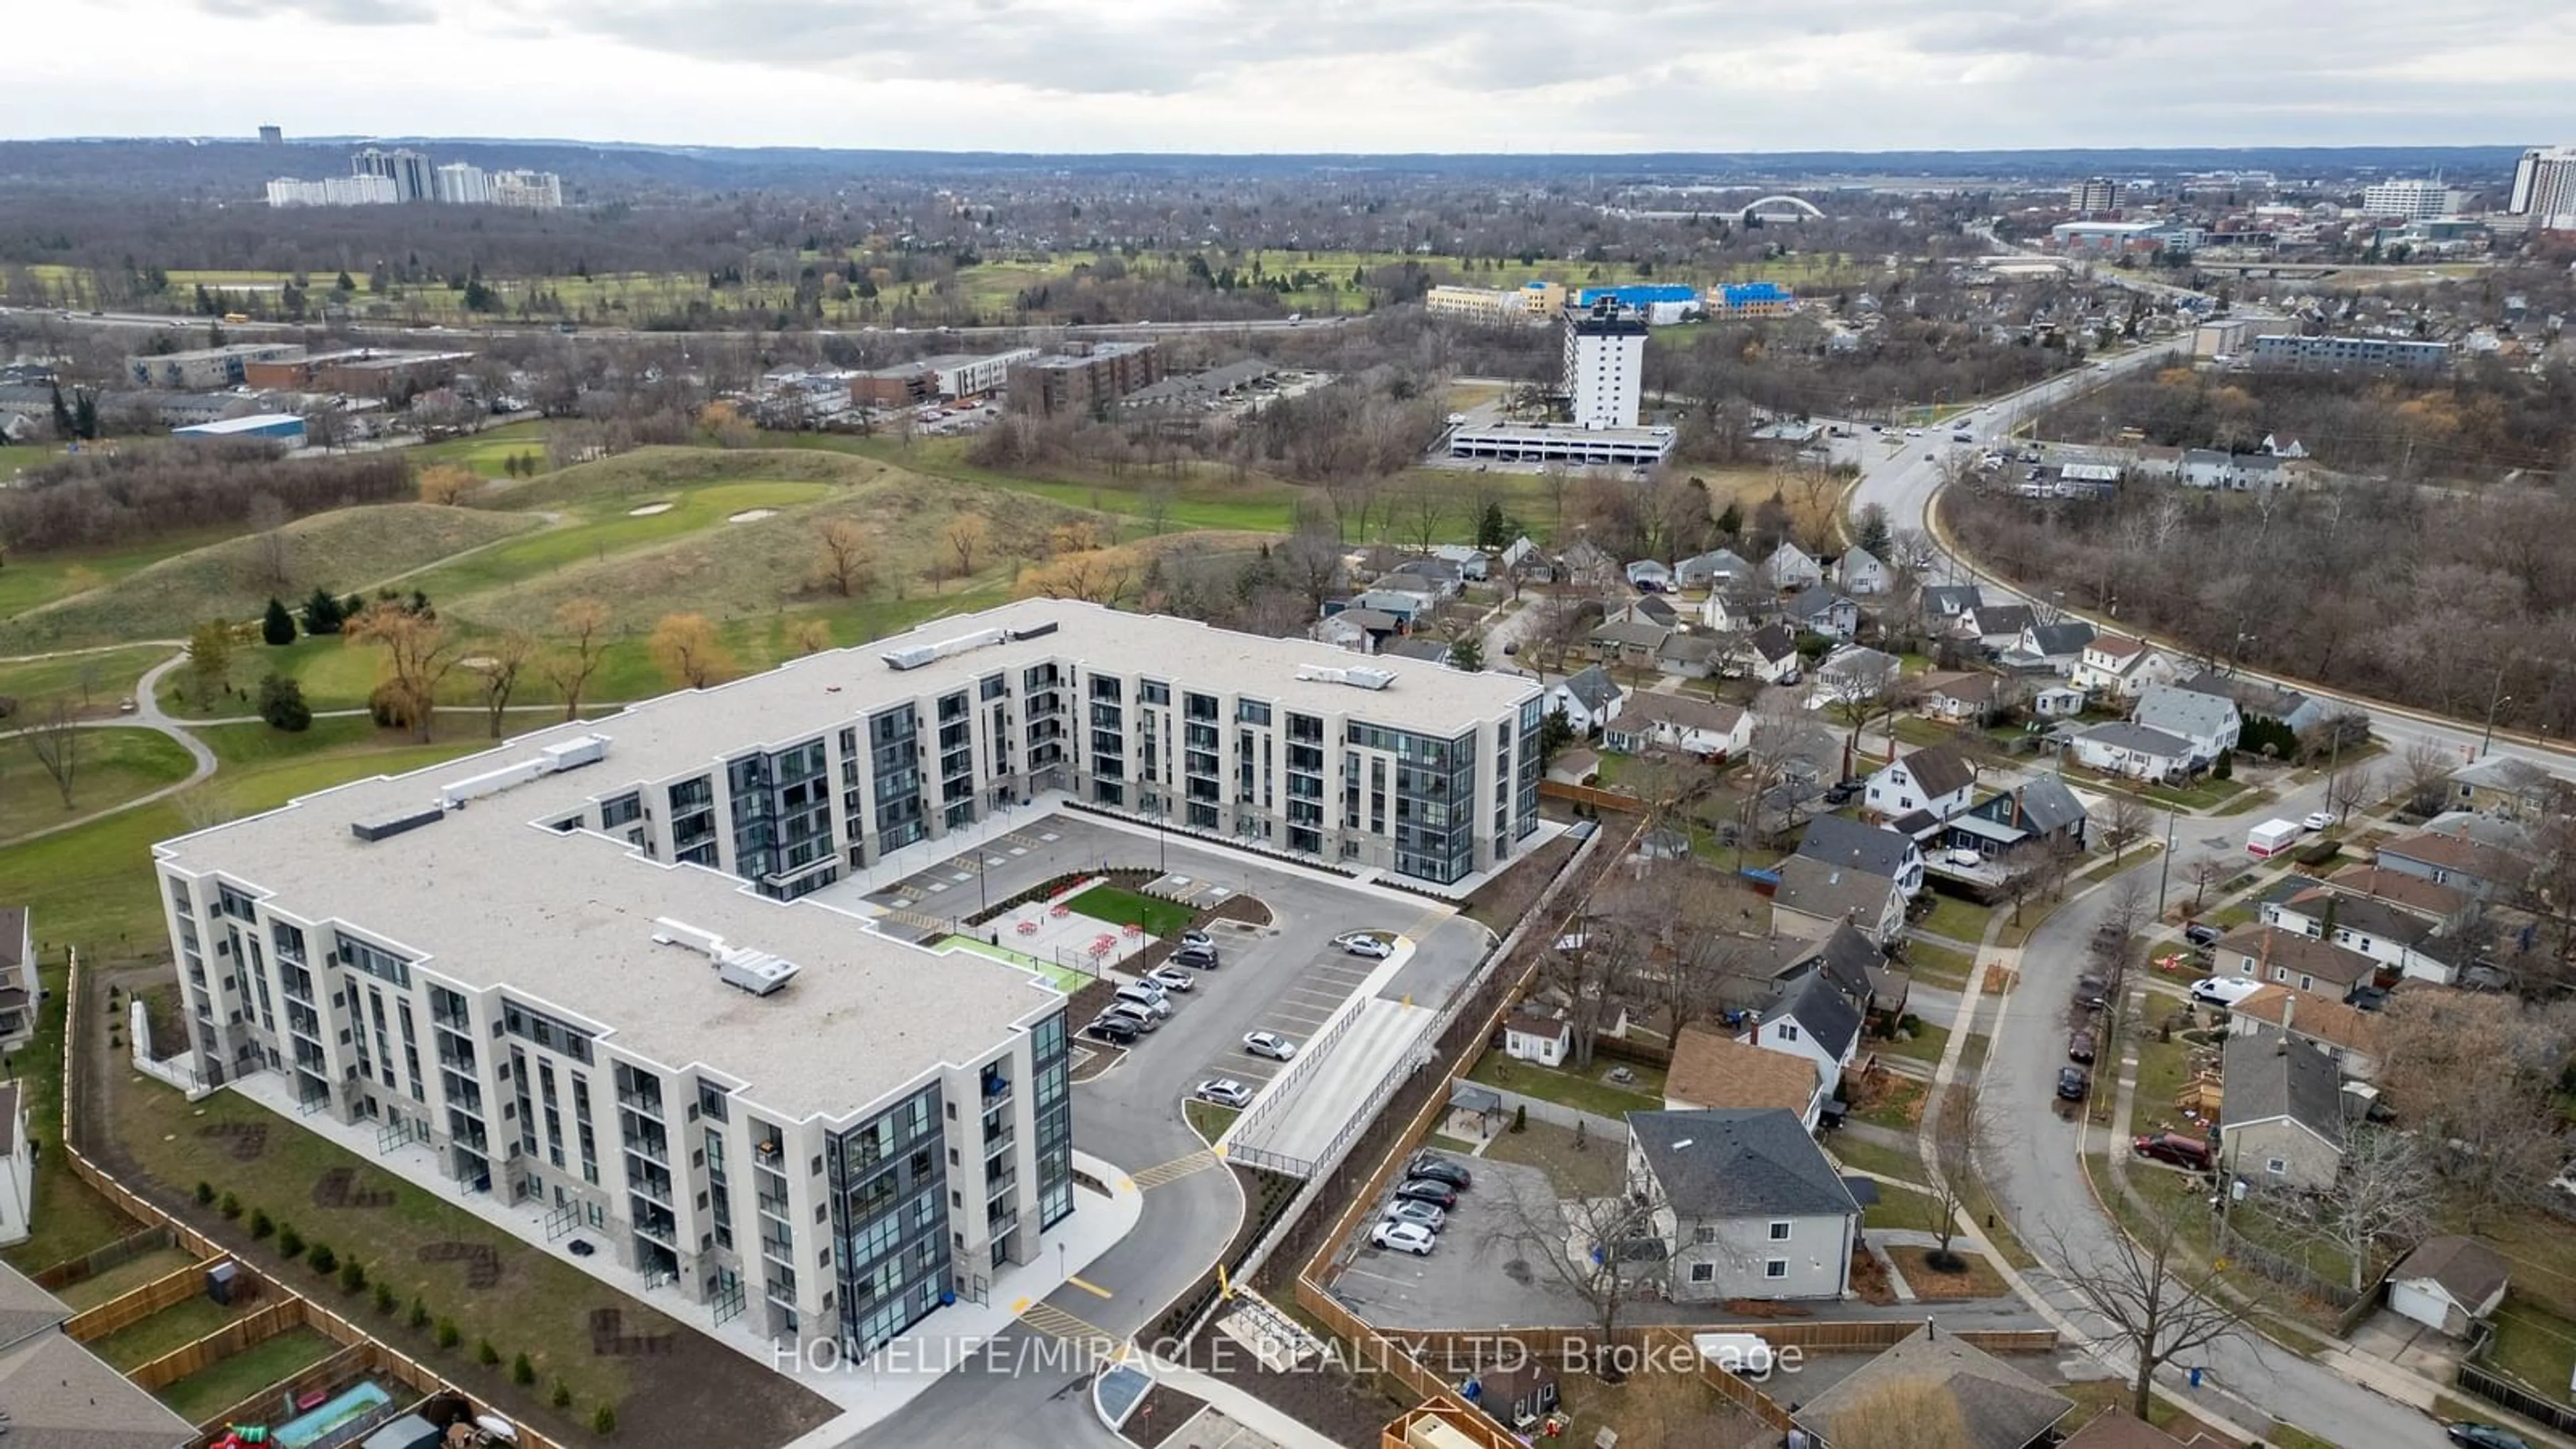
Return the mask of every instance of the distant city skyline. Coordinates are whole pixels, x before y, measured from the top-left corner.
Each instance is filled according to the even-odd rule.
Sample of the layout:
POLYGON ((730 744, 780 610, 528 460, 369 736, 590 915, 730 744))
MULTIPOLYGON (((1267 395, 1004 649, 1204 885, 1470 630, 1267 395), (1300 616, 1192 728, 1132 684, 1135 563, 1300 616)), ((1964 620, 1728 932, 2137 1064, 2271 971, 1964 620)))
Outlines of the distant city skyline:
POLYGON ((1282 10, 1244 0, 1130 0, 1108 7, 1055 0, 992 0, 928 18, 842 0, 663 0, 647 5, 558 0, 102 0, 36 12, 0 108, 0 137, 242 135, 267 122, 298 134, 547 137, 598 142, 1080 152, 1565 152, 2351 145, 2565 144, 2576 125, 2565 104, 2566 58, 2576 54, 2576 11, 2544 0, 2469 0, 2432 10, 2380 0, 2347 0, 2325 24, 2314 7, 2274 0, 2116 8, 2059 0, 2015 11, 1873 0, 1657 0, 1653 5, 1535 0, 1494 12, 1414 0, 1282 10), (100 24, 157 41, 101 59, 100 24))

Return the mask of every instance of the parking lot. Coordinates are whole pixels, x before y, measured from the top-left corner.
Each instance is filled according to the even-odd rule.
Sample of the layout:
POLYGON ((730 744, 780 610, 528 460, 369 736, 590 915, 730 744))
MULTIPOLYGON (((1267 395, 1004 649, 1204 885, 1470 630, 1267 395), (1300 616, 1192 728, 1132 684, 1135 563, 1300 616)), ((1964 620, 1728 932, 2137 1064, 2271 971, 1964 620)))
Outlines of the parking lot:
MULTIPOLYGON (((1315 1033, 1381 963, 1347 954, 1328 944, 1302 967, 1293 968, 1283 987, 1264 983, 1263 990, 1273 992, 1247 1031, 1271 1031, 1303 1048, 1312 1042, 1315 1033)), ((1286 1064, 1245 1051, 1239 1038, 1218 1052, 1208 1064, 1208 1075, 1233 1078, 1257 1090, 1280 1073, 1286 1064)), ((1216 977, 1232 976, 1232 956, 1226 955, 1216 977)), ((1231 984, 1202 977, 1201 991, 1231 984)), ((1273 980, 1278 979, 1283 961, 1270 968, 1273 980)))

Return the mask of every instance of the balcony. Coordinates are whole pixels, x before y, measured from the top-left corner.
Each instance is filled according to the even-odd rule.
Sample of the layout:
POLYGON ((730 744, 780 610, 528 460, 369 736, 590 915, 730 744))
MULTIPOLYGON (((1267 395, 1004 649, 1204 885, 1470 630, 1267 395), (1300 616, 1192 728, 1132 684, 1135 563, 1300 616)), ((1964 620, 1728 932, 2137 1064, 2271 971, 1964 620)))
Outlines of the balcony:
POLYGON ((757 1193, 756 1200, 760 1213, 783 1223, 789 1221, 789 1206, 786 1198, 782 1195, 775 1195, 767 1193, 757 1193))

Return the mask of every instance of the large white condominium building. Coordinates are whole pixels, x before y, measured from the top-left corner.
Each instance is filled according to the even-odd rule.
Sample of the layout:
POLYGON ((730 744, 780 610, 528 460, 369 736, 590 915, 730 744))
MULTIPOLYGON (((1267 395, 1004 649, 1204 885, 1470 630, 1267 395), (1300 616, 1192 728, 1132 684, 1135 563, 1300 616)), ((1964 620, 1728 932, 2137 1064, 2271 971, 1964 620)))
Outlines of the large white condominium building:
POLYGON ((1581 428, 1632 429, 1639 425, 1643 358, 1648 328, 1640 314, 1611 304, 1587 312, 1566 314, 1561 375, 1572 404, 1572 422, 1581 428))
POLYGON ((2508 212, 2534 218, 2533 226, 2560 229, 2576 228, 2576 146, 2532 147, 2519 158, 2509 197, 2508 212))
POLYGON ((967 953, 930 951, 875 933, 861 917, 805 896, 902 850, 930 858, 941 835, 1048 793, 1258 847, 1444 883, 1509 860, 1535 827, 1540 695, 1528 681, 1249 636, 1072 602, 1028 601, 518 739, 480 756, 308 796, 283 809, 164 842, 154 851, 198 1075, 213 1084, 248 1078, 313 1115, 373 1128, 388 1171, 522 1205, 532 1239, 585 1230, 608 1243, 618 1263, 673 1285, 720 1324, 745 1314, 762 1334, 865 1352, 1039 1248, 1041 1232, 1072 1212, 1065 1000, 1029 973, 967 953))

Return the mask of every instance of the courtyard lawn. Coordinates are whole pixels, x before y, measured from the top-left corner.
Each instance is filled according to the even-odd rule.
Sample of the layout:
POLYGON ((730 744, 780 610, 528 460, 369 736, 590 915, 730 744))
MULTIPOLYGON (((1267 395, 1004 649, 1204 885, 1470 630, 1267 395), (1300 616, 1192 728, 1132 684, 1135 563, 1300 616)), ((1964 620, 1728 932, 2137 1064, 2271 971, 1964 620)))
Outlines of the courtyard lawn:
POLYGON ((959 950, 1021 968, 1039 976, 1065 995, 1072 995, 1092 984, 1095 978, 1082 972, 1054 964, 1033 956, 971 937, 951 934, 937 945, 940 950, 959 950))
POLYGON ((128 1371, 220 1329, 235 1316, 256 1306, 247 1300, 228 1307, 201 1296, 183 1300, 116 1332, 89 1342, 88 1347, 120 1371, 128 1371))
POLYGON ((1494 1138, 1483 1153, 1488 1158, 1537 1168, 1544 1172, 1561 1197, 1602 1197, 1616 1195, 1622 1188, 1625 1172, 1625 1154, 1621 1144, 1591 1140, 1578 1148, 1574 1133, 1569 1129, 1533 1119, 1518 1130, 1508 1130, 1494 1138))
POLYGON ((1193 1097, 1184 1101, 1184 1115, 1189 1124, 1206 1142, 1214 1145, 1240 1114, 1238 1110, 1193 1097))
POLYGON ((1880 1182, 1878 1186, 1879 1201, 1868 1208, 1864 1216, 1864 1227, 1876 1229, 1892 1229, 1938 1232, 1940 1224, 1939 1201, 1932 1195, 1880 1182))
POLYGON ((1145 934, 1160 939, 1171 939, 1188 927, 1197 915, 1191 908, 1103 884, 1065 902, 1071 910, 1108 923, 1139 926, 1145 934))
POLYGON ((2576 1365, 2576 1324, 2519 1294, 2510 1293, 2495 1315, 2495 1337, 2489 1364, 2551 1398, 2561 1397, 2570 1379, 2571 1365, 2576 1365))
POLYGON ((1905 1182, 1920 1183, 1925 1175, 1923 1163, 1915 1154, 1859 1138, 1847 1132, 1828 1139, 1828 1151, 1847 1168, 1905 1182))
POLYGON ((56 1291, 56 1296, 77 1311, 96 1306, 197 1262, 194 1255, 176 1247, 156 1250, 56 1291))
POLYGON ((1886 1040, 1873 1043, 1873 1049, 1883 1054, 1905 1058, 1935 1066, 1941 1059, 1951 1034, 1948 1028, 1922 1021, 1908 1040, 1886 1040))
POLYGON ((193 765, 182 745, 158 731, 135 728, 73 730, 74 785, 71 804, 67 807, 53 779, 21 742, 0 753, 0 840, 22 836, 66 820, 118 806, 187 778, 193 765))
POLYGON ((299 1327, 261 1342, 164 1387, 155 1396, 182 1417, 198 1423, 339 1352, 340 1345, 315 1330, 299 1327))
POLYGON ((1917 940, 1906 943, 1905 954, 1911 964, 1913 980, 1954 990, 1964 989, 1975 964, 1967 954, 1932 945, 1917 940))
POLYGON ((1971 945, 1979 944, 1992 918, 1992 909, 1960 898, 1935 892, 1933 909, 1915 923, 1917 929, 1971 945))
POLYGON ((1635 1079, 1626 1085, 1606 1081, 1603 1076, 1617 1064, 1597 1060, 1588 1072, 1553 1069, 1530 1062, 1514 1060, 1499 1051, 1484 1052, 1469 1077, 1480 1084, 1502 1088, 1615 1120, 1632 1111, 1662 1110, 1663 1074, 1644 1067, 1630 1067, 1635 1079))

